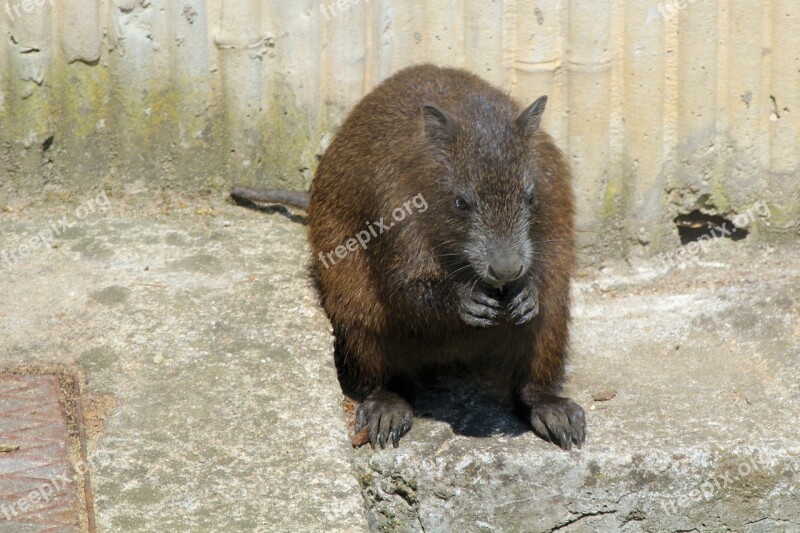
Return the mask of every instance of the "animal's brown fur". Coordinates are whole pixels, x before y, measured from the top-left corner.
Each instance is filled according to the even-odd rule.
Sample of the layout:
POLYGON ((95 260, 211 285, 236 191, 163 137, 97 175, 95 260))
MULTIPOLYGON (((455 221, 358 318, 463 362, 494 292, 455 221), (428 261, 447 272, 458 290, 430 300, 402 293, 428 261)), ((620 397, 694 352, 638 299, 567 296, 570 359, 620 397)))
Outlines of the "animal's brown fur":
POLYGON ((362 391, 366 398, 359 411, 359 426, 370 426, 372 443, 396 440, 410 428, 410 408, 393 384, 402 379, 413 380, 432 368, 458 364, 491 369, 514 397, 537 432, 567 448, 584 440, 583 410, 570 400, 556 396, 563 381, 570 315, 570 281, 575 263, 573 226, 574 208, 569 167, 550 137, 535 126, 516 123, 524 108, 499 90, 467 71, 423 65, 405 69, 385 81, 354 108, 321 160, 312 186, 308 216, 315 271, 324 307, 335 329, 339 366, 362 391), (485 284, 482 258, 491 262, 496 241, 509 249, 530 251, 523 282, 538 290, 539 314, 520 326, 501 316, 490 328, 468 325, 460 312, 465 297, 479 290, 505 303, 507 298, 485 284), (424 212, 418 209, 361 248, 327 266, 321 259, 379 220, 391 221, 391 213, 419 194, 429 206, 424 212), (468 195, 473 208, 469 219, 453 206, 456 195, 468 195), (536 194, 531 207, 523 199, 531 186, 536 194))

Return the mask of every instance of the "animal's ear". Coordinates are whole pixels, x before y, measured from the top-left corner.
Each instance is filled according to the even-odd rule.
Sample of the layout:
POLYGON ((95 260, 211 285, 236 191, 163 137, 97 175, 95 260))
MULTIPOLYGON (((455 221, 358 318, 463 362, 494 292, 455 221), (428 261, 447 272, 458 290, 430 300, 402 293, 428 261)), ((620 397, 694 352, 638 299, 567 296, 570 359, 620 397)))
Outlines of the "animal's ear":
POLYGON ((438 142, 449 142, 456 136, 460 128, 460 121, 455 117, 433 104, 425 104, 422 109, 424 121, 425 134, 431 141, 438 142))
POLYGON ((530 106, 522 112, 516 121, 517 125, 529 134, 535 133, 540 128, 541 117, 544 112, 548 98, 547 96, 541 96, 530 106))

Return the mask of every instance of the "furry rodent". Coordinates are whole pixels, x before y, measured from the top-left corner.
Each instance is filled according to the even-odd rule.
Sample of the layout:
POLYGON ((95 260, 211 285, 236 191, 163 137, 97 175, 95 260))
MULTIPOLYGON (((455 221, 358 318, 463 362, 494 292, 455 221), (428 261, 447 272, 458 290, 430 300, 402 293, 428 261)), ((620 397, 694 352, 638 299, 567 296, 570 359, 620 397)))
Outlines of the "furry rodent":
POLYGON ((456 365, 490 370, 538 435, 567 449, 585 442, 585 411, 571 399, 560 397, 567 351, 570 310, 570 282, 575 262, 573 225, 574 205, 569 167, 550 137, 539 129, 546 96, 524 109, 505 93, 465 70, 419 65, 402 70, 382 83, 353 109, 322 158, 312 184, 308 214, 314 269, 323 305, 334 327, 338 370, 363 394, 356 416, 356 432, 368 427, 371 445, 395 444, 411 429, 413 413, 409 395, 419 377, 433 369, 456 365))

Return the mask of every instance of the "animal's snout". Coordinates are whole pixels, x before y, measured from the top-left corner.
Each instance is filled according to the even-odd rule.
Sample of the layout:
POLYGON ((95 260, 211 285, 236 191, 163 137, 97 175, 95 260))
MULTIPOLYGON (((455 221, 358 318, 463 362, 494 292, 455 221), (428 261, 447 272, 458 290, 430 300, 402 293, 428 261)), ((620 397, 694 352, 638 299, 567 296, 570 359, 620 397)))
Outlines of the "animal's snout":
POLYGON ((492 282, 505 284, 519 279, 524 274, 524 263, 522 258, 519 254, 513 253, 500 254, 493 258, 487 269, 489 278, 492 282))

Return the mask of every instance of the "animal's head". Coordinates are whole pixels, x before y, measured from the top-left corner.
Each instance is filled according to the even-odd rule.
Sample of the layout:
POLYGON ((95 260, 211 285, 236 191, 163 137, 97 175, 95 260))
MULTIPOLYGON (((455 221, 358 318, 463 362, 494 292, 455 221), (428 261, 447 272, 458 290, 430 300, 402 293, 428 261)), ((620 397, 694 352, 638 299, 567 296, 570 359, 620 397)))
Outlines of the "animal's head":
POLYGON ((534 262, 536 223, 538 171, 534 151, 534 136, 539 128, 548 97, 543 96, 521 112, 508 103, 482 100, 477 104, 469 106, 465 116, 434 104, 425 105, 422 109, 426 140, 435 150, 437 180, 442 200, 437 203, 438 216, 447 221, 449 243, 443 243, 445 263, 462 268, 488 285, 499 287, 512 283, 528 274, 534 262))

